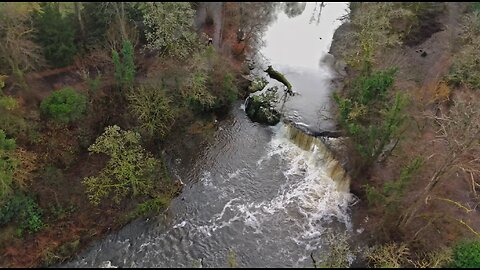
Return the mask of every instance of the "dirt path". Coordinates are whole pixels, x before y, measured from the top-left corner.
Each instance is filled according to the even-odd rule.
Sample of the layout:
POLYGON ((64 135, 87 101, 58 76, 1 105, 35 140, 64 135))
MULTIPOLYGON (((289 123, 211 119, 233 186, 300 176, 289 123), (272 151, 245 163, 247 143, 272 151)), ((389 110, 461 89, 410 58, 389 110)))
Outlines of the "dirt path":
POLYGON ((224 2, 201 2, 197 10, 197 15, 195 19, 195 25, 198 30, 202 29, 205 25, 205 22, 208 14, 212 18, 214 23, 213 26, 213 44, 217 49, 221 48, 221 43, 223 24, 223 8, 224 2))

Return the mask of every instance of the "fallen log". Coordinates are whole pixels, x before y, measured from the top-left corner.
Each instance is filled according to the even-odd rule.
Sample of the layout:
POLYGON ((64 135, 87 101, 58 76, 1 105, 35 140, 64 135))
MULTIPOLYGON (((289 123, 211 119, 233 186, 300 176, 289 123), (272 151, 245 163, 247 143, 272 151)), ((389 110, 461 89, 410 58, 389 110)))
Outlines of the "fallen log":
POLYGON ((292 89, 292 87, 288 80, 287 80, 283 74, 273 69, 271 65, 270 64, 265 72, 269 75, 269 77, 278 81, 285 85, 287 88, 287 92, 292 95, 293 94, 292 89))
POLYGON ((304 133, 313 137, 320 137, 335 138, 346 137, 345 133, 341 130, 330 130, 332 131, 327 130, 323 130, 317 131, 308 129, 306 126, 300 125, 291 120, 284 118, 283 121, 286 124, 292 125, 294 127, 300 130, 304 133))

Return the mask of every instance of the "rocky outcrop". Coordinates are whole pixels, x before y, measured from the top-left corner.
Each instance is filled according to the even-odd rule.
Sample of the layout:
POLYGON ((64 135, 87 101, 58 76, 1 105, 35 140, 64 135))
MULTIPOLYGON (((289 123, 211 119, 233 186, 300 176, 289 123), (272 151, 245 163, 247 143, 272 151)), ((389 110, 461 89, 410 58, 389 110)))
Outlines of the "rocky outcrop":
POLYGON ((261 91, 268 85, 268 80, 263 77, 258 77, 251 81, 251 82, 248 88, 248 92, 253 93, 261 91))
POLYGON ((276 125, 280 121, 281 115, 275 108, 276 100, 276 89, 278 88, 274 87, 267 90, 266 92, 259 95, 253 95, 248 97, 246 103, 245 110, 248 116, 252 121, 264 124, 271 125, 276 125))

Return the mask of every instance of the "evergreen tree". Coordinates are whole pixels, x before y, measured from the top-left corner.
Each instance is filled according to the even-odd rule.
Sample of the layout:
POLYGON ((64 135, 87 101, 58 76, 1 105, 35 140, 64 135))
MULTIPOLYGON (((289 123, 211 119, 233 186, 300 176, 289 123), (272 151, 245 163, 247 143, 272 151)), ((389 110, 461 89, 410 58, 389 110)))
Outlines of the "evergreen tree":
POLYGON ((134 49, 132 43, 128 40, 124 40, 123 45, 121 52, 121 60, 118 53, 114 49, 112 52, 112 56, 114 64, 115 70, 114 76, 117 83, 121 88, 126 88, 132 86, 134 80, 135 74, 134 53, 134 49))
POLYGON ((70 16, 63 16, 60 11, 59 4, 60 3, 51 2, 47 3, 41 3, 41 10, 34 13, 34 19, 36 30, 36 40, 43 48, 45 58, 54 66, 59 67, 66 66, 72 63, 75 54, 77 50, 74 43, 75 31, 72 19, 70 16))

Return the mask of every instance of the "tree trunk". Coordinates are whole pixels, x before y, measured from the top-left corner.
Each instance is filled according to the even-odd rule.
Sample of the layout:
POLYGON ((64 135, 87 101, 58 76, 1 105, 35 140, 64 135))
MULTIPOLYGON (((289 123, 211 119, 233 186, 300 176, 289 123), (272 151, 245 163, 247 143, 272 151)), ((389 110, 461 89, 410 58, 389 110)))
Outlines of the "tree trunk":
POLYGON ((124 2, 120 2, 120 3, 114 3, 113 4, 115 11, 118 23, 119 23, 120 30, 122 38, 122 41, 126 40, 127 38, 125 22, 125 15, 124 6, 124 2), (119 4, 120 4, 120 8, 119 5, 119 4))
POLYGON ((81 14, 81 2, 74 2, 74 5, 75 11, 80 28, 80 31, 82 43, 86 42, 85 41, 85 30, 81 14))

